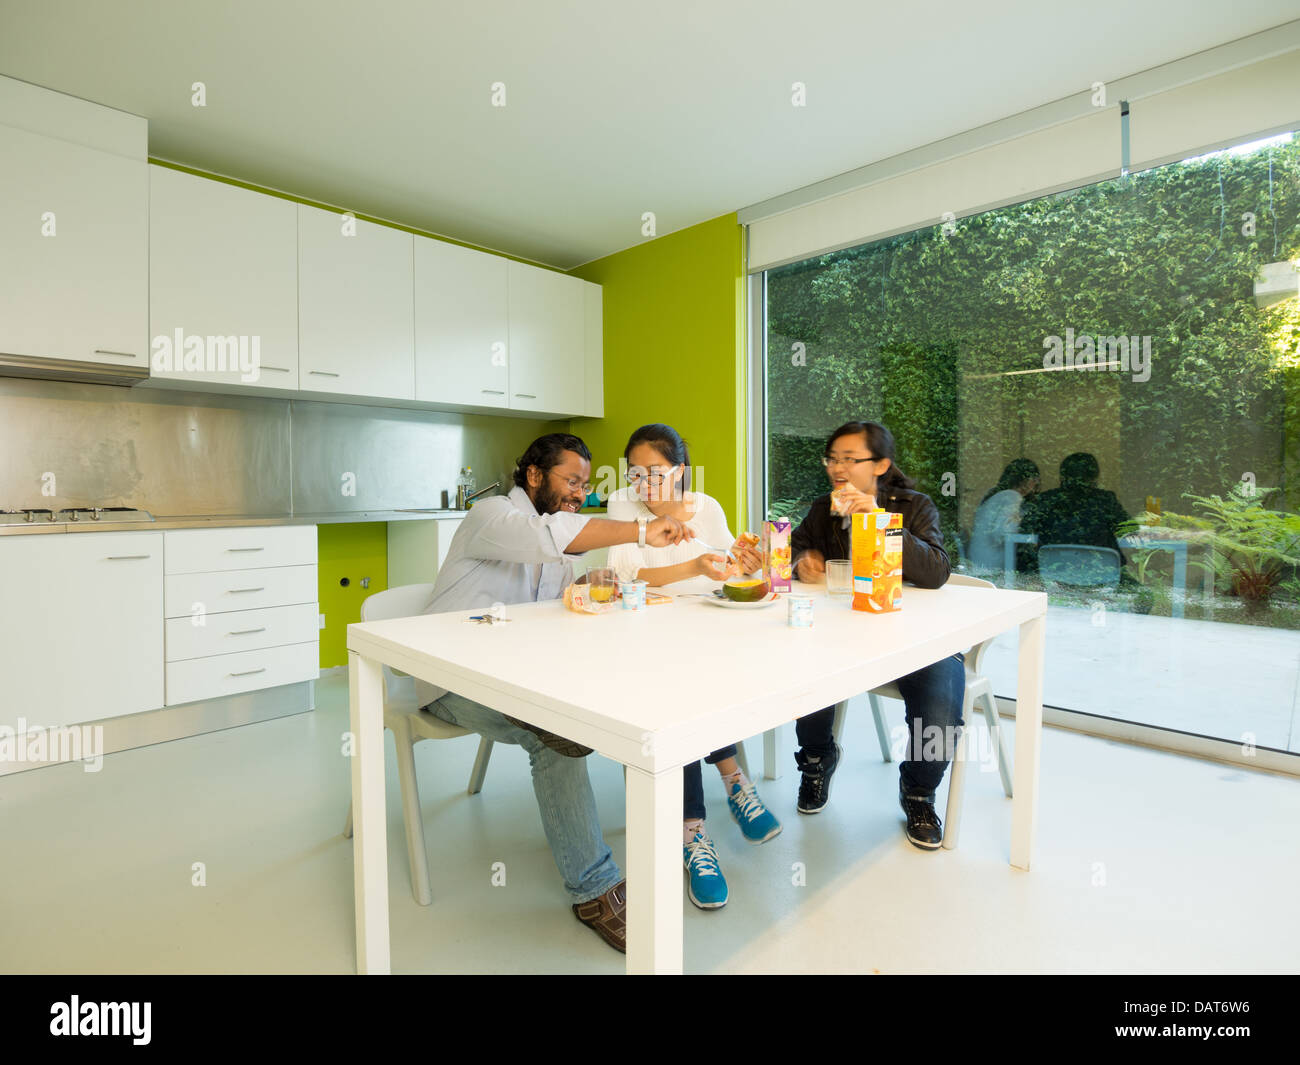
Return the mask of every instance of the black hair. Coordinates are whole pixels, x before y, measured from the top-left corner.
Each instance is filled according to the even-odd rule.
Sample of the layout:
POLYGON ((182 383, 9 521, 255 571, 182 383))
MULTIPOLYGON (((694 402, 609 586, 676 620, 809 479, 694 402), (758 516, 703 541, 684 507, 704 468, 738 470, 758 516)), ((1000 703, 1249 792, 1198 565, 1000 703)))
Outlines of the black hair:
POLYGON ((567 433, 550 433, 535 439, 516 463, 513 473, 513 480, 516 486, 527 489, 527 472, 530 467, 535 466, 544 473, 548 472, 562 460, 562 456, 565 451, 573 451, 590 463, 591 454, 587 446, 581 438, 567 433))
POLYGON ((1097 481, 1100 472, 1098 460, 1090 453, 1077 452, 1066 456, 1060 464, 1060 484, 1062 488, 1091 486, 1097 481))
POLYGON ((1023 458, 1018 458, 1010 462, 1004 469, 996 485, 991 488, 982 499, 981 503, 988 500, 997 493, 1010 489, 1017 489, 1019 485, 1027 481, 1040 476, 1039 468, 1033 461, 1023 458))
POLYGON ((677 431, 670 426, 662 423, 651 423, 640 427, 630 436, 624 451, 624 459, 628 460, 631 450, 639 444, 648 444, 668 462, 675 466, 681 465, 685 467, 685 474, 680 483, 683 491, 689 489, 691 482, 691 466, 687 444, 677 431))
POLYGON ((876 459, 889 458, 891 466, 877 481, 880 486, 887 489, 895 488, 914 489, 916 483, 899 469, 895 457, 895 441, 889 430, 877 422, 849 421, 832 432, 824 448, 824 455, 828 458, 835 442, 845 435, 864 435, 868 449, 876 459))

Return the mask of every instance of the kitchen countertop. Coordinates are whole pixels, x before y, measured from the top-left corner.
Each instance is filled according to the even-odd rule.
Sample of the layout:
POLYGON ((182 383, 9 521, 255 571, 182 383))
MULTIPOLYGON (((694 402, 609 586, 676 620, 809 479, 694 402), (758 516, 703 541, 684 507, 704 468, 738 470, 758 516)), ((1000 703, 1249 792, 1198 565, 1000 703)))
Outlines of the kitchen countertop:
POLYGON ((311 525, 342 523, 461 519, 468 511, 434 508, 424 509, 282 515, 211 515, 159 516, 153 521, 81 521, 74 523, 33 522, 10 526, 0 526, 0 535, 44 535, 70 533, 116 532, 261 526, 311 525))

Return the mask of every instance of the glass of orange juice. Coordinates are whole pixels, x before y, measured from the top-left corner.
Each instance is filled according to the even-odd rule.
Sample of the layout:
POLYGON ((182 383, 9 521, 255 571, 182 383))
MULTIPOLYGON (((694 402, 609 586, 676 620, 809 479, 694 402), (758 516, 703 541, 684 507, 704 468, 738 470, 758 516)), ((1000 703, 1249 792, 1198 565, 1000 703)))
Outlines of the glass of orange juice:
POLYGON ((595 568, 586 573, 592 600, 597 603, 608 603, 614 599, 617 586, 616 576, 614 570, 610 568, 595 568))

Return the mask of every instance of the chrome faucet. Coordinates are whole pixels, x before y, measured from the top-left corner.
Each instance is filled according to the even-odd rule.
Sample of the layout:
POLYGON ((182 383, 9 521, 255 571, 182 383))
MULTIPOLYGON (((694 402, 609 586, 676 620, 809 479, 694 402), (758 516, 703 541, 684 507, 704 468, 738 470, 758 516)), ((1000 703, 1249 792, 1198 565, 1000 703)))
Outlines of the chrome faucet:
POLYGON ((465 510, 469 509, 469 504, 482 495, 488 492, 500 487, 501 482, 497 481, 484 488, 468 494, 464 485, 457 486, 456 507, 457 510, 465 510))

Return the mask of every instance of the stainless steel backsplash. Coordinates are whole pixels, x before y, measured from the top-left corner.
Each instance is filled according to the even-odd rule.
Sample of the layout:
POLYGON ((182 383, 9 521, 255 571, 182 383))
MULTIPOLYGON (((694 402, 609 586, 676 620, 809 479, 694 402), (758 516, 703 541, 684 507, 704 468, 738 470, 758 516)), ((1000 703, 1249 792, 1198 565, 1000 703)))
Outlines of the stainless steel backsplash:
POLYGON ((471 465, 479 488, 499 479, 507 489, 514 461, 537 435, 563 428, 567 423, 309 401, 0 378, 0 509, 29 507, 134 506, 158 516, 279 516, 440 507, 444 489, 453 497, 460 467, 471 465))

